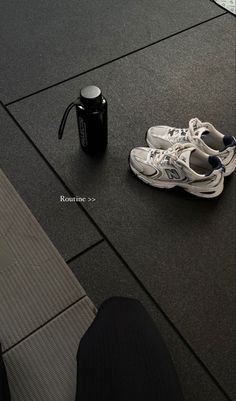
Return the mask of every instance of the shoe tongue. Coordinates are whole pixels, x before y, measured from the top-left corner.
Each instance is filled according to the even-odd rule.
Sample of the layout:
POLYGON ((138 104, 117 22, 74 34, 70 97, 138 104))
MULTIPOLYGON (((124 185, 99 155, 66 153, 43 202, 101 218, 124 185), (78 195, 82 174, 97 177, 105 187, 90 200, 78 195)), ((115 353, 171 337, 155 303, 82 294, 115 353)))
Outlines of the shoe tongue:
POLYGON ((185 163, 189 168, 190 166, 190 159, 191 153, 196 149, 193 147, 189 147, 191 148, 188 148, 182 151, 181 154, 180 154, 178 159, 185 163))

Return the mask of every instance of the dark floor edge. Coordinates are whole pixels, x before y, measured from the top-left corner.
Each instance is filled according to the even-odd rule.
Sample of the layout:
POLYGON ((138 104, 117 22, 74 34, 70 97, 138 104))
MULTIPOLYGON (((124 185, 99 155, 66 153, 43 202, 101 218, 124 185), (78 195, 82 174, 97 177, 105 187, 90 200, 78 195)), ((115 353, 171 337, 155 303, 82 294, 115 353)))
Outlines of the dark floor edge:
MULTIPOLYGON (((92 217, 80 202, 75 204, 82 210, 100 234, 106 241, 110 247, 114 252, 120 260, 126 267, 136 281, 146 294, 152 301, 169 324, 185 345, 212 380, 219 390, 225 397, 229 401, 233 401, 228 395, 221 385, 205 364, 197 354, 188 342, 183 336, 162 308, 147 289, 141 281, 136 275, 125 260, 116 249, 115 247, 92 217)), ((16 119, 11 113, 9 109, 0 101, 0 103, 7 113, 17 126, 24 135, 27 138, 34 148, 43 159, 47 165, 54 174, 59 180, 64 187, 70 195, 70 196, 75 197, 74 193, 71 190, 56 171, 33 141, 19 123, 16 119)))
POLYGON ((67 265, 68 264, 75 260, 89 251, 103 242, 104 242, 104 239, 103 238, 99 240, 87 248, 70 258, 71 259, 66 260, 67 265))
POLYGON ((129 52, 125 54, 106 62, 82 72, 51 85, 41 89, 32 93, 19 98, 8 103, 3 104, 6 106, 9 106, 26 99, 40 93, 67 82, 84 75, 90 72, 94 71, 112 63, 143 50, 159 43, 173 37, 206 23, 211 21, 224 15, 228 13, 226 10, 225 12, 214 17, 208 19, 184 29, 177 32, 169 35, 166 37, 153 42, 149 44, 129 52))
POLYGON ((88 296, 85 294, 80 298, 75 301, 63 309, 51 318, 49 319, 41 325, 36 328, 35 330, 31 331, 28 335, 24 337, 13 345, 2 352, 2 356, 3 355, 7 353, 14 348, 23 342, 28 339, 37 332, 48 324, 52 322, 54 320, 59 317, 68 310, 76 304, 80 302, 85 298, 88 296))

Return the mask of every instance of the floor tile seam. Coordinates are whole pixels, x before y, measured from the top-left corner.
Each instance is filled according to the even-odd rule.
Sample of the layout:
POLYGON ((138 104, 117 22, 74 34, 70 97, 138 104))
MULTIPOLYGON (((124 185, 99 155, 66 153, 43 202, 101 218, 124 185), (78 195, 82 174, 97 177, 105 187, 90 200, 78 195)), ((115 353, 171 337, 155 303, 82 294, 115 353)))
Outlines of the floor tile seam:
POLYGON ((191 26, 169 35, 156 41, 150 43, 139 48, 126 53, 118 57, 114 58, 96 66, 90 68, 82 72, 60 81, 38 90, 29 94, 16 99, 6 103, 0 102, 7 107, 17 103, 41 93, 63 84, 79 77, 87 74, 93 71, 100 69, 117 61, 146 49, 156 45, 171 38, 179 35, 187 31, 198 27, 222 16, 229 13, 226 10, 225 12, 217 15, 206 20, 200 22, 191 26))
POLYGON ((49 324, 53 322, 53 321, 61 316, 78 303, 79 303, 84 299, 88 297, 87 294, 85 294, 68 305, 49 319, 45 322, 19 340, 14 344, 2 352, 2 355, 6 354, 22 343, 30 338, 42 329, 46 327, 49 324))
MULTIPOLYGON (((232 401, 224 389, 206 365, 197 354, 189 343, 181 333, 172 321, 152 295, 146 288, 142 282, 133 271, 129 265, 120 254, 112 243, 108 238, 101 228, 95 221, 94 219, 81 203, 75 203, 79 208, 84 211, 85 214, 100 234, 117 256, 123 264, 124 264, 135 280, 153 302, 162 315, 167 321, 172 328, 192 354, 205 371, 228 401, 232 401)), ((14 122, 29 141, 35 149, 43 159, 54 174, 59 180, 70 195, 70 196, 74 197, 75 196, 73 192, 63 180, 37 146, 34 142, 26 132, 7 107, 2 104, 3 107, 14 122)))
POLYGON ((73 256, 64 262, 66 262, 68 264, 72 262, 78 258, 82 256, 90 251, 94 248, 101 244, 103 241, 104 243, 104 238, 101 238, 101 239, 97 241, 77 254, 73 256))

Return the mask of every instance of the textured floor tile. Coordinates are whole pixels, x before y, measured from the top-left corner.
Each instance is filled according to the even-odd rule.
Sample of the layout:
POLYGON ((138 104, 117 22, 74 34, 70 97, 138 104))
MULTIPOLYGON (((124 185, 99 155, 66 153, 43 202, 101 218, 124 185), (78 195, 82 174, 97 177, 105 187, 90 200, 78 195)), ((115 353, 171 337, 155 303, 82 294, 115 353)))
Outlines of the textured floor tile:
POLYGON ((131 147, 145 145, 144 135, 149 125, 160 124, 186 126, 191 117, 197 116, 202 120, 213 122, 220 131, 227 133, 235 133, 234 104, 235 97, 234 78, 234 16, 226 15, 214 20, 84 76, 14 105, 10 108, 39 147, 75 193, 87 192, 96 198, 96 202, 86 205, 87 209, 122 255, 219 381, 233 397, 234 392, 235 320, 235 255, 234 248, 235 228, 232 221, 235 199, 235 176, 226 178, 224 193, 217 199, 199 199, 181 191, 153 189, 140 182, 129 172, 127 158, 131 147), (55 139, 62 113, 78 88, 89 83, 95 83, 101 86, 109 102, 109 145, 106 155, 99 160, 88 157, 78 148, 77 130, 74 115, 69 118, 64 140, 58 144, 55 139))
POLYGON ((109 246, 103 243, 70 263, 70 267, 85 289, 87 293, 93 301, 97 307, 106 299, 112 296, 124 296, 139 299, 146 309, 151 315, 167 344, 173 358, 184 393, 186 401, 201 401, 205 400, 212 401, 222 401, 226 399, 214 384, 211 379, 190 352, 176 333, 170 326, 166 320, 154 304, 139 285, 132 275, 114 253, 109 246))
POLYGON ((9 385, 11 390, 12 400, 17 401, 75 401, 76 377, 77 369, 76 358, 79 342, 84 333, 93 321, 94 315, 94 308, 89 299, 86 297, 24 341, 5 354, 4 358, 9 379, 9 385))
POLYGON ((27 139, 18 128, 1 106, 0 108, 0 118, 1 122, 0 135, 0 165, 20 195, 44 229, 51 240, 64 258, 68 259, 72 257, 90 246, 101 238, 99 234, 82 211, 73 203, 66 203, 60 202, 60 195, 69 196, 66 190, 27 139))
POLYGON ((205 0, 183 0, 179 3, 175 0, 132 0, 111 2, 110 0, 70 0, 54 0, 49 2, 33 0, 24 2, 2 0, 0 4, 1 25, 0 36, 0 50, 1 58, 0 62, 1 78, 0 89, 2 101, 8 102, 43 88, 129 52, 181 30, 222 13, 222 9, 205 0))
POLYGON ((4 174, 0 168, 0 338, 4 350, 8 349, 27 336, 49 320, 85 295, 84 291, 42 229, 4 174))

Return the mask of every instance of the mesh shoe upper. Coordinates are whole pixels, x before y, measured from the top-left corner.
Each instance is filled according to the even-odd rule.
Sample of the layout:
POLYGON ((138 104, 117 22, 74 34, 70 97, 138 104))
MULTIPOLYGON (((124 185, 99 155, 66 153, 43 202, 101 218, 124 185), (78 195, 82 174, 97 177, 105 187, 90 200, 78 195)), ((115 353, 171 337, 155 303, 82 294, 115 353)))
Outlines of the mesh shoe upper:
POLYGON ((183 180, 194 181, 198 180, 203 181, 208 181, 210 180, 205 178, 210 176, 214 170, 222 167, 220 160, 215 157, 210 157, 190 143, 187 143, 183 145, 177 144, 165 150, 140 147, 132 149, 130 156, 130 164, 137 172, 156 180, 170 180, 179 181, 183 180))

